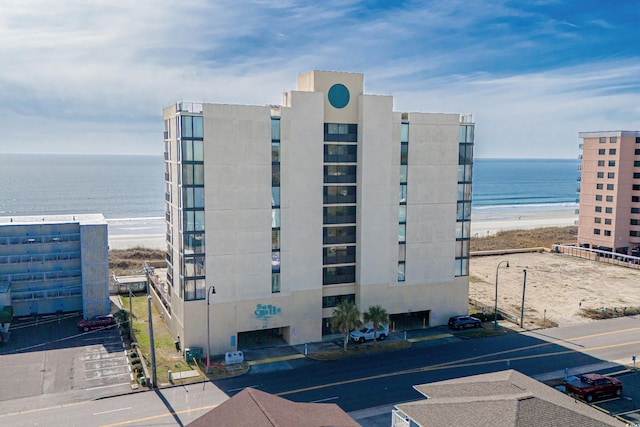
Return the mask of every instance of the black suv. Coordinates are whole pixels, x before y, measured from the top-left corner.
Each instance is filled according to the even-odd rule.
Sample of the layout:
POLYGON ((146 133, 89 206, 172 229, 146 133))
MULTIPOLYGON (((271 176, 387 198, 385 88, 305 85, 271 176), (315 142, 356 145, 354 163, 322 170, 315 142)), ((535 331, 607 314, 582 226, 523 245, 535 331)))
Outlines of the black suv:
POLYGON ((456 316, 450 318, 448 324, 449 328, 453 329, 457 329, 461 330, 465 328, 476 328, 481 326, 481 321, 475 317, 467 316, 456 316))

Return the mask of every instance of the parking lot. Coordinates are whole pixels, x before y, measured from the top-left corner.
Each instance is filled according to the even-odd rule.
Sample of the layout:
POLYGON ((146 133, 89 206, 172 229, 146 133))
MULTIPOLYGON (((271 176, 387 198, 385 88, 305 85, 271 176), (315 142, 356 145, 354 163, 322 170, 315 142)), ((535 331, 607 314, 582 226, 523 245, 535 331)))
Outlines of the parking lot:
POLYGON ((3 385, 0 389, 0 402, 35 396, 44 396, 63 393, 76 393, 78 400, 99 397, 103 395, 130 391, 131 373, 118 327, 87 332, 78 332, 76 325, 81 317, 77 315, 52 316, 24 319, 12 324, 10 341, 0 345, 0 376, 3 385))

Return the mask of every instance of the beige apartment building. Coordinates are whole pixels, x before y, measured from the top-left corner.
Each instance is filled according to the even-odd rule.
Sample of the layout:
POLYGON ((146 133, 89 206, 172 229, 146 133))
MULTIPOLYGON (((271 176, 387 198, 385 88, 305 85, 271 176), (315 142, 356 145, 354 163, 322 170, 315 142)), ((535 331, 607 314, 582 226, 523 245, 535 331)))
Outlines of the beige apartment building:
POLYGON ((640 256, 640 131, 603 131, 599 132, 580 132, 579 136, 582 140, 582 161, 579 191, 580 197, 578 244, 583 247, 636 256, 640 256))
POLYGON ((446 324, 449 316, 467 313, 472 165, 474 126, 469 115, 394 112, 392 96, 365 95, 363 74, 321 71, 312 71, 298 76, 297 89, 284 93, 282 105, 266 106, 179 103, 163 109, 164 126, 167 236, 167 286, 162 290, 165 321, 184 347, 209 347, 212 355, 241 349, 247 337, 274 336, 289 344, 315 342, 332 333, 329 324, 334 308, 342 301, 354 302, 362 312, 378 303, 391 314, 390 328, 401 329, 446 324))

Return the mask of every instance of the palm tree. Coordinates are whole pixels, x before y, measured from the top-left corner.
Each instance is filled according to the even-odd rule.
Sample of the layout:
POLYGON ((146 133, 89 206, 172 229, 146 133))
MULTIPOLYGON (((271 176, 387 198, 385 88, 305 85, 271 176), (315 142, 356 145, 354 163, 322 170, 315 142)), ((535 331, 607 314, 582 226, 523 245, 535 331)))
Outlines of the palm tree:
POLYGON ((334 310, 331 320, 331 328, 332 332, 340 332, 344 337, 344 351, 347 351, 348 336, 349 332, 361 326, 360 313, 356 306, 352 303, 347 301, 341 301, 334 310))
POLYGON ((385 309, 378 305, 373 305, 375 306, 370 306, 368 311, 364 313, 364 322, 372 324, 374 331, 374 346, 376 346, 377 329, 383 324, 388 321, 388 314, 385 309))

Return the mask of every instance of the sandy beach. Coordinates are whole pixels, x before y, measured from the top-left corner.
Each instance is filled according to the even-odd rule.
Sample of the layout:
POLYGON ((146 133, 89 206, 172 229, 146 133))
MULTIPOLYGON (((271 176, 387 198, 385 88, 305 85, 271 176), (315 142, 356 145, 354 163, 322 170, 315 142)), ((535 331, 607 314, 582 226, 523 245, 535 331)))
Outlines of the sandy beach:
POLYGON ((564 210, 513 212, 472 213, 471 232, 471 237, 482 237, 488 235, 494 234, 499 231, 509 230, 530 229, 546 227, 562 227, 576 225, 578 216, 574 209, 562 209, 564 210))
MULTIPOLYGON (((518 212, 497 212, 472 214, 471 233, 472 237, 481 237, 505 230, 529 229, 545 227, 561 227, 575 225, 578 217, 573 208, 563 210, 518 212)), ((166 249, 166 244, 164 232, 164 219, 152 218, 144 221, 126 220, 109 220, 109 249, 129 249, 135 247, 142 247, 152 249, 166 249)))

